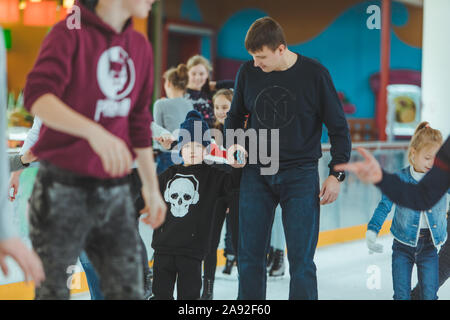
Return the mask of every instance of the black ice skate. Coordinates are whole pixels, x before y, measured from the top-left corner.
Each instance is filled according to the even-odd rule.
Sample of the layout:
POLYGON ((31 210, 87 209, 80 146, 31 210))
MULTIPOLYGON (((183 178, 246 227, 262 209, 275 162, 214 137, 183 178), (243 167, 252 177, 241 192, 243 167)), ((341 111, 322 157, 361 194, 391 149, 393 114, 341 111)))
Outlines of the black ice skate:
POLYGON ((233 255, 227 255, 227 257, 225 267, 222 272, 222 273, 227 275, 231 275, 232 269, 236 261, 236 257, 233 255))
POLYGON ((273 263, 269 272, 269 277, 280 277, 284 276, 285 271, 284 256, 284 251, 282 250, 278 250, 278 249, 273 252, 273 263))
POLYGON ((206 278, 204 278, 203 281, 203 290, 202 295, 200 298, 200 300, 213 300, 213 296, 214 280, 206 278))
POLYGON ((267 266, 266 264, 267 271, 268 273, 271 269, 273 264, 274 252, 274 248, 271 246, 269 250, 269 252, 267 256, 268 256, 267 259, 267 266))

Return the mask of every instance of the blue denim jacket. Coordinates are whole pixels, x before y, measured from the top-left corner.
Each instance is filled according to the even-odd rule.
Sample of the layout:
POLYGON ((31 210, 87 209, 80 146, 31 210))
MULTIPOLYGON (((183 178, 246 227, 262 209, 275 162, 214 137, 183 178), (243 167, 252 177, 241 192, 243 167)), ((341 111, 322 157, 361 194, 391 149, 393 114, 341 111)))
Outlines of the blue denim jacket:
MULTIPOLYGON (((409 246, 416 247, 418 242, 419 231, 419 227, 421 212, 400 206, 396 206, 396 208, 390 231, 397 241, 409 246)), ((431 232, 433 244, 437 247, 445 242, 447 238, 446 203, 447 195, 444 195, 431 209, 426 211, 426 216, 431 232)), ((387 216, 391 210, 393 203, 388 197, 383 194, 380 202, 375 210, 371 220, 368 224, 368 230, 379 232, 387 216)), ((409 165, 398 172, 397 175, 405 182, 417 184, 418 182, 412 177, 409 165)))

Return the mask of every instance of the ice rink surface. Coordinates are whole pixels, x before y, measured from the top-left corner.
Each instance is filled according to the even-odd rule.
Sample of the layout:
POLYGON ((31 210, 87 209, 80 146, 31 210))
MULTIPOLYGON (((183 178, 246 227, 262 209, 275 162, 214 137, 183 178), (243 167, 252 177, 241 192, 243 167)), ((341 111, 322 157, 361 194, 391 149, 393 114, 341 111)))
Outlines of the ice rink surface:
MULTIPOLYGON (((318 287, 319 300, 392 300, 393 294, 391 267, 392 244, 393 238, 390 234, 379 238, 379 242, 385 247, 382 254, 369 254, 364 240, 355 241, 342 244, 326 246, 316 249, 315 262, 317 267, 318 287)), ((223 267, 217 267, 216 278, 214 289, 214 300, 235 300, 237 296, 238 284, 237 271, 234 267, 232 275, 226 276, 222 274, 223 267)), ((286 264, 286 271, 284 277, 276 279, 268 279, 267 286, 267 300, 288 300, 289 280, 287 259, 285 256, 286 264)), ((439 290, 438 297, 442 300, 450 300, 450 281, 447 281, 439 290)), ((83 293, 72 296, 72 299, 90 299, 89 293, 83 293)), ((412 281, 413 287, 417 282, 417 272, 414 266, 412 281)))

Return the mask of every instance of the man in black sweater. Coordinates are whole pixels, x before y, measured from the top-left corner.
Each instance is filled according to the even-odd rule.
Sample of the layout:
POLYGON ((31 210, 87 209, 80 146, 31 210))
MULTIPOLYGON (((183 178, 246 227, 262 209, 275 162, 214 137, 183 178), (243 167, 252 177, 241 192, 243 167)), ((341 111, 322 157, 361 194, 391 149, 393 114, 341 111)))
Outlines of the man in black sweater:
MULTIPOLYGON (((288 50, 282 28, 274 19, 268 17, 257 20, 247 33, 245 45, 254 60, 242 64, 237 77, 233 101, 225 125, 226 129, 244 129, 245 115, 250 114, 247 133, 256 132, 257 141, 250 142, 246 153, 249 157, 249 165, 234 163, 233 167, 243 167, 240 192, 239 243, 238 255, 239 281, 239 299, 266 299, 266 255, 276 206, 281 203, 291 277, 289 299, 318 299, 316 267, 313 261, 318 238, 320 205, 333 203, 339 194, 340 183, 344 178, 343 172, 336 172, 332 169, 335 164, 347 162, 350 156, 351 144, 348 127, 342 107, 328 71, 318 62, 288 50), (321 137, 323 123, 328 129, 331 145, 330 175, 319 189, 318 161, 321 156, 321 137), (268 170, 267 154, 276 162, 276 171, 268 170), (256 144, 259 148, 259 156, 254 160, 252 149, 256 144), (266 156, 261 154, 268 149, 266 156)), ((237 147, 232 138, 227 137, 228 155, 237 147)))

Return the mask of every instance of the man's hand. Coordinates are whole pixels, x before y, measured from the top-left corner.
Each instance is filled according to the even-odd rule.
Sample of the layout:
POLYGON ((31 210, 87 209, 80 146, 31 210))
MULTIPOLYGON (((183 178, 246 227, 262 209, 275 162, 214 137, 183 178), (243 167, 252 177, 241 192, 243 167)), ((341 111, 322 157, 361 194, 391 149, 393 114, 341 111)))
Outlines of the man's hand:
POLYGON ((161 144, 161 146, 167 150, 170 150, 171 146, 171 145, 176 139, 170 134, 163 134, 162 136, 158 137, 154 137, 154 141, 155 140, 161 144))
POLYGON ((227 151, 227 163, 233 167, 234 168, 243 168, 246 164, 248 156, 248 154, 244 147, 241 146, 241 145, 235 144, 229 147, 227 151), (240 164, 239 161, 235 159, 235 153, 239 151, 241 155, 243 155, 241 160, 243 161, 240 164))
POLYGON ((334 170, 339 171, 349 171, 354 173, 359 179, 365 183, 369 183, 376 184, 382 180, 382 170, 377 160, 373 156, 370 152, 363 148, 359 147, 357 149, 360 154, 364 157, 364 161, 357 162, 337 165, 334 168, 334 170))
POLYGON ((25 246, 19 238, 11 238, 1 241, 0 242, 0 265, 2 270, 5 275, 8 275, 9 270, 5 262, 5 257, 8 256, 12 257, 18 264, 24 273, 26 282, 29 282, 30 280, 34 280, 36 286, 40 286, 41 282, 44 281, 45 277, 41 260, 34 251, 32 251, 25 246))
POLYGON ((89 137, 88 141, 91 147, 94 151, 101 159, 104 170, 113 177, 120 177, 129 173, 132 165, 132 156, 127 146, 123 140, 112 134, 102 127, 98 126, 95 133, 89 137))
POLYGON ((20 158, 22 163, 24 164, 28 164, 37 160, 38 158, 30 151, 32 150, 27 150, 20 158))
POLYGON ((144 199, 145 205, 144 209, 141 210, 140 213, 146 215, 142 220, 145 223, 149 225, 154 229, 155 229, 161 226, 165 220, 167 207, 160 194, 159 191, 150 192, 144 187, 142 190, 142 194, 144 199))
POLYGON ((11 173, 9 183, 8 191, 10 192, 8 195, 8 199, 12 202, 14 201, 16 196, 18 192, 20 180, 20 174, 21 174, 23 170, 18 170, 20 171, 15 171, 11 173), (11 193, 12 191, 12 195, 11 193))
POLYGON ((340 183, 335 176, 330 175, 324 182, 322 186, 322 188, 319 195, 319 198, 321 198, 320 204, 323 205, 330 204, 334 202, 337 198, 339 194, 340 190, 340 183))

